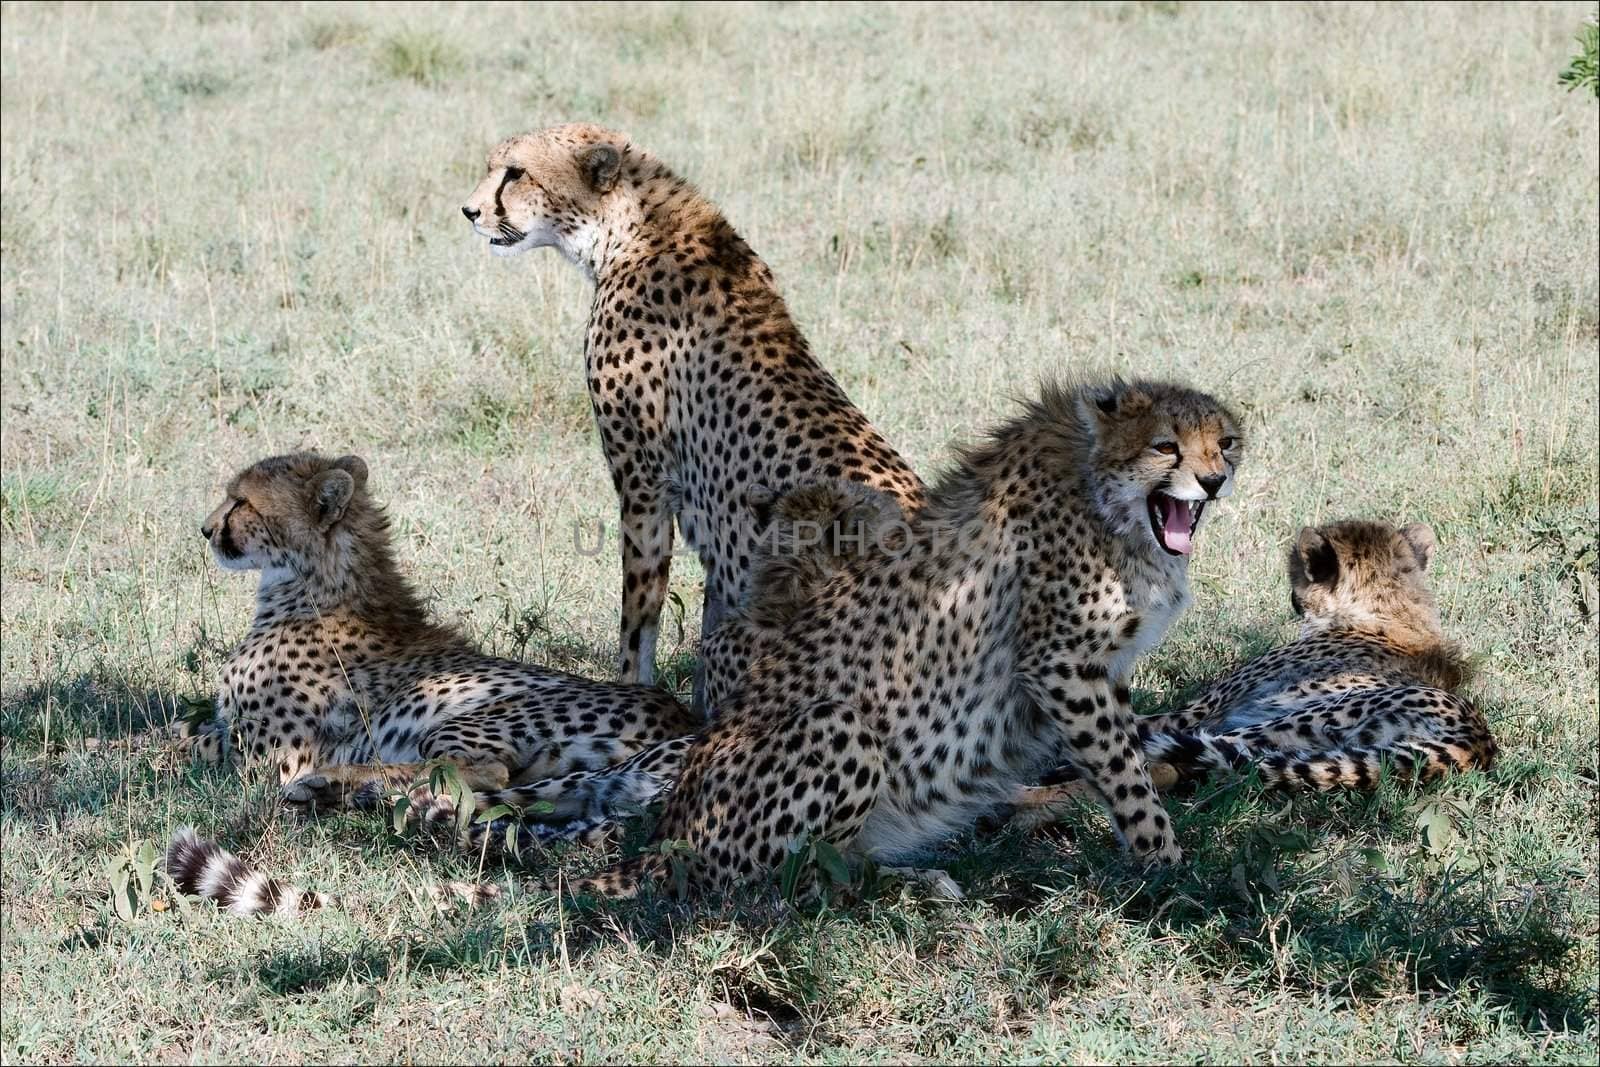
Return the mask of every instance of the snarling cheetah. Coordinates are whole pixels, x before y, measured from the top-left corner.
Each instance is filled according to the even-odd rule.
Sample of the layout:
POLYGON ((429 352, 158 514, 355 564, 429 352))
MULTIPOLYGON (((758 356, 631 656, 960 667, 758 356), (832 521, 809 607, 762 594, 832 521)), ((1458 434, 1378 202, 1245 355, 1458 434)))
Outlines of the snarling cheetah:
MULTIPOLYGON (((1292 607, 1304 620, 1299 638, 1252 660, 1212 683, 1198 698, 1176 712, 1137 719, 1144 754, 1161 788, 1206 771, 1255 768, 1264 784, 1287 789, 1372 789, 1384 765, 1426 781, 1454 770, 1488 769, 1498 748, 1481 713, 1457 692, 1469 676, 1459 648, 1443 635, 1438 609, 1423 575, 1435 551, 1436 537, 1427 525, 1415 524, 1398 529, 1384 522, 1352 520, 1301 530, 1290 551, 1288 566, 1292 607)), ((1016 799, 1026 821, 1043 821, 1041 812, 1076 789, 1071 782, 1022 791, 1016 799)), ((1068 767, 1053 778, 1075 778, 1068 767)))
POLYGON ((425 760, 454 763, 484 806, 557 796, 580 775, 654 751, 658 743, 692 733, 699 721, 670 695, 652 687, 596 682, 534 665, 484 655, 459 633, 432 620, 393 560, 386 516, 367 491, 367 465, 354 455, 334 459, 303 453, 265 459, 237 475, 201 529, 219 564, 227 570, 260 572, 255 621, 224 667, 214 727, 201 740, 232 746, 244 762, 275 770, 289 803, 325 806, 375 800, 389 790, 404 789, 425 775, 425 760))
MULTIPOLYGON (((1117 837, 1137 855, 1158 863, 1178 861, 1182 853, 1147 776, 1129 703, 1128 681, 1135 659, 1158 642, 1189 601, 1186 564, 1207 503, 1231 493, 1244 442, 1236 418, 1214 398, 1173 384, 1119 381, 1044 389, 1042 398, 964 455, 917 515, 840 567, 785 623, 780 642, 755 662, 691 749, 653 839, 687 846, 686 874, 698 886, 725 886, 769 872, 801 838, 824 839, 850 854, 892 863, 946 837, 1003 803, 1064 751, 1109 807, 1117 837)), ((575 890, 626 896, 668 868, 659 849, 574 885, 575 890)))
MULTIPOLYGON (((727 608, 743 598, 754 548, 743 504, 746 488, 758 485, 781 491, 818 478, 843 478, 877 487, 911 510, 922 503, 924 489, 919 479, 818 362, 791 318, 770 271, 711 203, 623 134, 577 123, 511 137, 489 151, 486 174, 461 210, 501 256, 550 245, 578 267, 595 285, 585 342, 586 379, 604 450, 619 500, 623 573, 620 677, 647 685, 653 678, 658 621, 667 589, 674 519, 706 572, 702 638, 714 632, 727 608)), ((703 682, 696 680, 695 708, 705 711, 703 682)))

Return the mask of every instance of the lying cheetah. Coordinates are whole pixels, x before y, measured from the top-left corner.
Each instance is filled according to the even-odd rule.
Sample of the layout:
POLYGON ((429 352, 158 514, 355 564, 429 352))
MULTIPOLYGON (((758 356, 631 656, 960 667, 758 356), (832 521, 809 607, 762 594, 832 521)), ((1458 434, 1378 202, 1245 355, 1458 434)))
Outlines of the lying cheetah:
MULTIPOLYGON (((968 452, 898 536, 842 563, 821 590, 788 616, 779 641, 757 660, 692 748, 653 839, 687 844, 686 873, 699 886, 726 886, 770 871, 801 837, 822 838, 851 854, 891 862, 934 843, 1002 804, 1064 749, 1108 805, 1119 841, 1150 861, 1175 862, 1182 854, 1146 774, 1129 703, 1128 679, 1136 658, 1158 642, 1188 602, 1187 559, 1206 504, 1231 492, 1244 445, 1236 418, 1209 396, 1171 384, 1115 382, 1044 389, 1042 398, 968 452)), ((574 890, 626 896, 665 871, 668 860, 657 850, 573 885, 574 890)))
MULTIPOLYGON (((1182 710, 1137 720, 1143 751, 1159 787, 1208 771, 1255 768, 1264 784, 1289 789, 1373 788, 1384 764, 1427 781, 1453 770, 1488 769, 1497 747, 1479 710, 1456 693, 1468 676, 1460 651, 1442 633, 1437 607, 1423 575, 1436 547, 1433 531, 1420 523, 1397 529, 1380 521, 1347 521, 1301 530, 1288 557, 1292 607, 1305 619, 1300 637, 1224 675, 1182 710)), ((1054 801, 1082 789, 1082 782, 1021 791, 1016 800, 1026 822, 1044 821, 1054 801)), ((1053 777, 1076 778, 1068 767, 1053 777)))
MULTIPOLYGON (((607 462, 620 500, 623 573, 620 677, 647 685, 653 678, 658 621, 667 589, 674 519, 706 572, 702 638, 714 632, 726 608, 742 600, 754 549, 742 502, 746 488, 760 484, 780 491, 816 478, 838 477, 878 487, 910 510, 921 504, 925 490, 918 478, 816 360, 789 315, 769 270, 710 202, 622 134, 592 125, 564 125, 510 138, 490 150, 486 174, 461 210, 501 256, 551 245, 595 284, 585 343, 586 378, 607 462)), ((704 682, 696 679, 695 710, 705 712, 704 682)))
POLYGON ((667 693, 644 686, 602 683, 483 654, 458 633, 433 621, 393 560, 386 517, 367 492, 367 466, 356 456, 334 459, 306 453, 264 459, 236 476, 202 530, 222 568, 261 571, 255 622, 224 668, 215 723, 199 740, 216 755, 233 746, 244 761, 276 770, 288 803, 326 805, 375 800, 387 790, 407 787, 426 773, 422 760, 454 763, 485 806, 501 802, 502 788, 538 799, 560 791, 557 782, 652 751, 656 743, 692 733, 698 720, 667 693))

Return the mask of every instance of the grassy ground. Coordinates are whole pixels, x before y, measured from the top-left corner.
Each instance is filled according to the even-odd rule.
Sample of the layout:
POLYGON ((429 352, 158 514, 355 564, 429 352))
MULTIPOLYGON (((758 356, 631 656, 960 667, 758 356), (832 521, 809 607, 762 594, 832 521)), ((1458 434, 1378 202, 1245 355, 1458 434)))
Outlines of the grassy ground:
MULTIPOLYGON (((5 5, 0 182, 3 553, 0 1058, 17 1060, 1062 1060, 1137 1059, 1589 1061, 1597 1054, 1597 106, 1555 82, 1590 5, 1250 7, 1149 3, 1070 7, 395 7, 5 5), (490 142, 514 130, 582 117, 621 126, 701 184, 771 263, 814 346, 869 415, 926 472, 1053 367, 1179 376, 1228 398, 1246 415, 1252 446, 1241 489, 1208 527, 1194 565, 1197 605, 1136 678, 1149 708, 1290 632, 1280 550, 1298 524, 1352 514, 1432 521, 1442 540, 1434 580, 1449 627, 1480 661, 1476 693, 1504 745, 1499 767, 1428 790, 1285 803, 1238 785, 1171 801, 1191 865, 1151 881, 1117 858, 1093 812, 1053 839, 981 835, 943 858, 972 899, 954 906, 870 880, 795 907, 764 891, 691 909, 663 900, 579 915, 514 889, 485 910, 436 912, 426 887, 474 872, 473 860, 391 837, 376 818, 348 816, 302 826, 275 813, 264 790, 106 745, 201 701, 250 614, 251 588, 211 567, 196 529, 229 472, 262 455, 301 446, 363 453, 395 518, 404 560, 440 611, 495 649, 602 674, 614 656, 618 564, 574 551, 571 527, 613 507, 578 367, 586 284, 551 254, 492 261, 456 213, 490 142), (114 918, 106 861, 187 821, 351 904, 296 926, 229 920, 200 905, 114 918)), ((690 649, 669 622, 662 657, 680 683, 690 649)), ((696 628, 697 574, 682 560, 672 578, 696 628)), ((580 851, 537 862, 589 871, 606 857, 580 851)))

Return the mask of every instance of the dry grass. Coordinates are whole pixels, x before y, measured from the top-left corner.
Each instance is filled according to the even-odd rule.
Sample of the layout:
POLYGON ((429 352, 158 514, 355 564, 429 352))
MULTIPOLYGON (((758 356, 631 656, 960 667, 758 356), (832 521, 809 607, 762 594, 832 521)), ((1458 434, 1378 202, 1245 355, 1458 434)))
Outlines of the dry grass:
MULTIPOLYGON (((1596 1051, 1596 820, 1597 106, 1556 83, 1590 5, 1212 6, 358 7, 5 5, 0 148, 0 546, 3 550, 0 1053, 7 1060, 146 1059, 867 1060, 1348 1059, 1593 1061, 1596 1051), (456 213, 490 142, 511 131, 576 118, 621 126, 702 185, 772 265, 813 345, 859 403, 923 471, 1058 366, 1182 376, 1245 411, 1253 441, 1242 487, 1202 539, 1194 610, 1138 676, 1147 707, 1287 632, 1280 549, 1297 525, 1347 513, 1432 521, 1442 540, 1435 582, 1450 626, 1482 663, 1477 692, 1505 746, 1501 767, 1430 791, 1279 805, 1245 787, 1174 805, 1193 866, 1151 883, 1116 859, 1091 815, 1068 841, 977 840, 947 858, 974 901, 953 908, 868 885, 827 906, 786 907, 759 893, 694 913, 664 902, 581 916, 520 894, 475 916, 437 915, 417 888, 471 870, 472 861, 394 842, 368 817, 296 826, 234 780, 85 745, 167 720, 204 694, 250 612, 250 590, 209 567, 196 528, 228 473, 263 454, 302 446, 364 453, 393 512, 410 569, 446 614, 493 647, 602 673, 615 652, 616 563, 574 551, 571 523, 609 516, 611 495, 578 373, 585 283, 552 255, 492 261, 456 213), (106 907, 105 860, 189 820, 320 888, 365 901, 296 928, 229 921, 198 906, 117 922, 106 907), (1417 818, 1444 805, 1461 833, 1443 852, 1422 845, 1417 818)), ((683 563, 673 573, 695 631, 696 573, 683 563)), ((687 649, 669 627, 664 655, 680 679, 687 649)))

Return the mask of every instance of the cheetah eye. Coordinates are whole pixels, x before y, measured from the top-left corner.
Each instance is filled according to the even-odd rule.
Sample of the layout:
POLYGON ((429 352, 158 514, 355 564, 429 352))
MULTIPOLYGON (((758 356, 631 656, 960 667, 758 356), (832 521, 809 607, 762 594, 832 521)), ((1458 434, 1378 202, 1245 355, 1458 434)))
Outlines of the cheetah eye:
POLYGON ((1177 455, 1179 450, 1178 446, 1175 442, 1166 441, 1153 444, 1152 449, 1161 454, 1170 456, 1177 455))
POLYGON ((1218 442, 1219 449, 1223 451, 1231 450, 1236 443, 1235 438, 1228 436, 1221 438, 1218 442))
POLYGON ((509 166, 505 168, 504 180, 508 182, 518 180, 524 176, 525 172, 522 168, 509 166))

